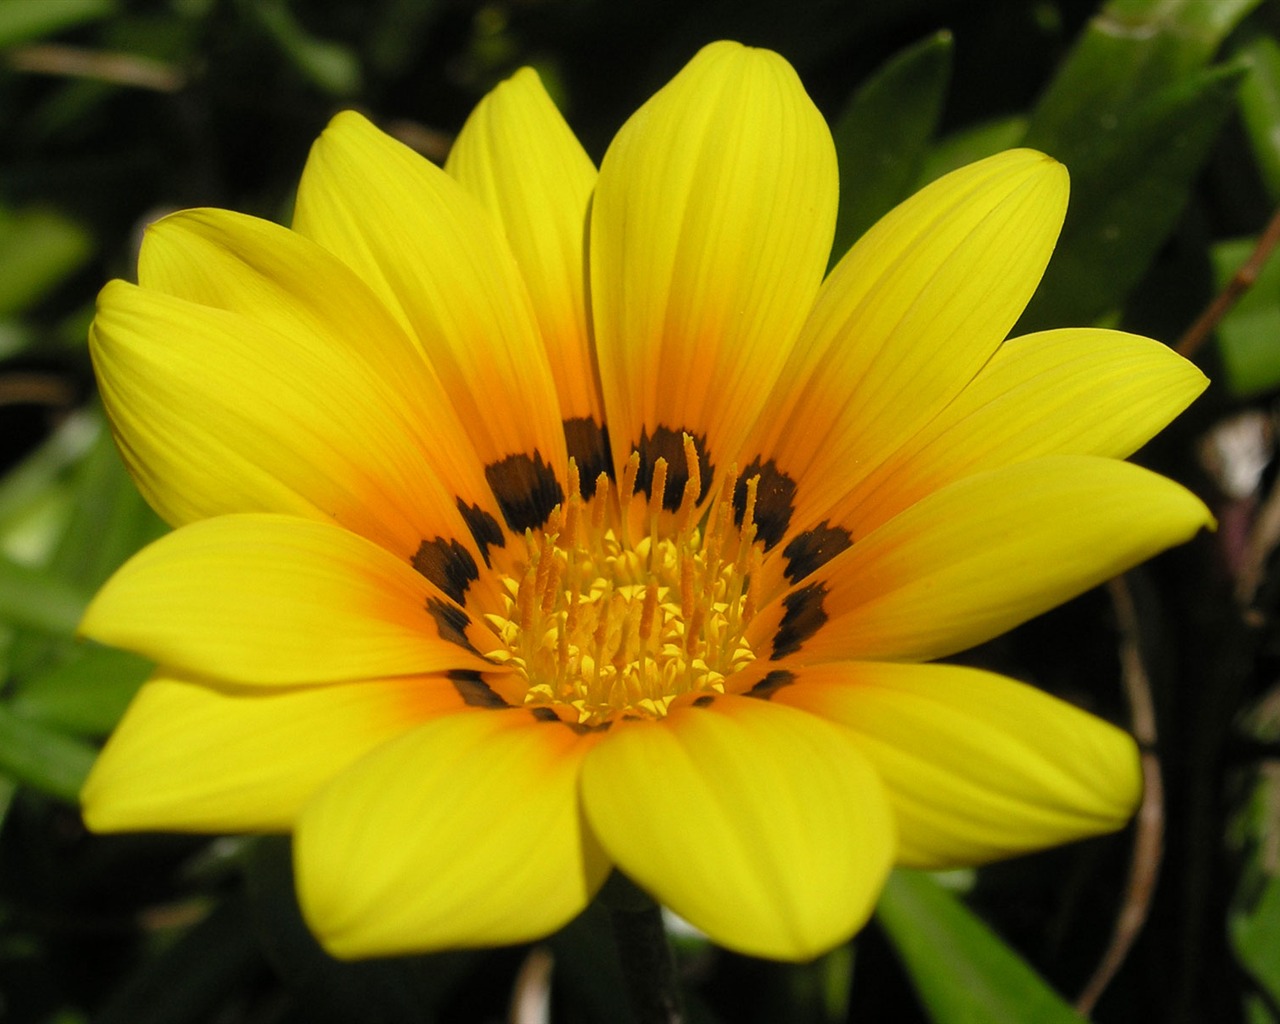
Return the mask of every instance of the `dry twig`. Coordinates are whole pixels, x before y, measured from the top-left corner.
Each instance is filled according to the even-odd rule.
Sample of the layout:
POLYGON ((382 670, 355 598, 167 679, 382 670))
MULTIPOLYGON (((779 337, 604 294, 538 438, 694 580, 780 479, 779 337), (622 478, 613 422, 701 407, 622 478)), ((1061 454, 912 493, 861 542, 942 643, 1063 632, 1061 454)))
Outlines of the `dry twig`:
POLYGON ((15 70, 64 77, 86 78, 114 84, 170 93, 179 91, 186 84, 183 74, 171 65, 133 54, 93 50, 60 44, 37 44, 13 49, 5 55, 6 63, 15 70))
POLYGON ((1088 1015, 1125 960, 1149 914, 1163 853, 1164 805, 1160 763, 1155 751, 1157 732, 1150 682, 1141 656, 1139 622, 1131 591, 1123 576, 1110 581, 1109 589, 1120 634, 1120 654, 1123 683, 1130 710, 1131 726, 1140 748, 1144 795, 1135 820, 1134 846, 1123 901, 1117 916, 1110 943, 1094 973, 1076 1001, 1075 1008, 1083 1015, 1088 1015))
POLYGON ((1255 282, 1262 268, 1280 241, 1280 209, 1276 209, 1250 256, 1196 320, 1184 333, 1173 348, 1180 354, 1190 359, 1202 347, 1218 324, 1231 308, 1255 282))

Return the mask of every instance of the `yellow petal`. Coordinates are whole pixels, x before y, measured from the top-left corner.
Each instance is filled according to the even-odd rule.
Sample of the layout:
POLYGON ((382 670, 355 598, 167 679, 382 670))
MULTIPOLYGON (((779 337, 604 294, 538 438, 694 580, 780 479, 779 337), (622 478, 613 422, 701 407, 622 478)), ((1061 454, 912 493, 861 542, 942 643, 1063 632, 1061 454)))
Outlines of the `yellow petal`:
MULTIPOLYGON (((789 65, 775 54, 725 42, 708 46, 625 124, 603 160, 591 217, 591 296, 598 356, 615 465, 642 447, 642 485, 652 486, 646 472, 658 454, 682 469, 681 431, 694 435, 711 468, 726 469, 783 363, 821 281, 834 229, 837 175, 830 132, 789 65)), ((683 488, 683 471, 667 475, 668 507, 676 508, 683 488)), ((704 493, 713 483, 709 466, 703 465, 704 493)))
MULTIPOLYGON (((442 387, 405 332, 363 281, 329 252, 295 232, 263 220, 219 210, 191 210, 168 217, 149 228, 139 258, 141 287, 244 316, 261 328, 214 341, 200 332, 161 334, 161 323, 146 337, 124 339, 109 365, 128 359, 126 369, 169 403, 175 388, 205 390, 201 409, 182 408, 181 413, 218 437, 238 440, 251 427, 260 434, 279 434, 296 421, 304 432, 292 441, 301 450, 283 464, 269 467, 295 488, 315 487, 320 481, 297 479, 300 465, 331 455, 330 477, 366 479, 369 499, 392 506, 396 515, 414 527, 394 550, 433 536, 466 534, 456 505, 476 506, 491 516, 499 514, 465 429, 442 396, 442 387), (208 371, 214 362, 243 382, 234 389, 208 371), (237 415, 246 421, 240 434, 229 430, 228 418, 237 415), (291 401, 286 417, 278 407, 291 401)), ((228 505, 224 492, 207 486, 193 491, 205 515, 231 511, 281 510, 228 505)), ((377 514, 378 509, 336 507, 330 496, 306 494, 321 510, 349 520, 377 514)), ((255 436, 244 436, 240 446, 255 454, 265 447, 255 436)), ((121 419, 136 428, 137 415, 126 408, 121 419)))
POLYGON ((298 890, 305 918, 328 951, 338 957, 359 957, 530 941, 554 931, 584 909, 610 868, 582 821, 578 803, 578 776, 583 757, 597 739, 514 710, 455 715, 433 720, 373 754, 333 781, 304 809, 295 832, 295 860, 298 890))
POLYGON ((726 947, 751 955, 790 960, 808 960, 850 937, 869 916, 893 857, 893 830, 884 792, 850 734, 818 719, 767 702, 722 696, 708 706, 677 707, 665 720, 617 724, 585 761, 581 785, 588 822, 618 867, 652 895, 726 947))
POLYGON ((1067 176, 1062 166, 1039 153, 1019 149, 981 161, 941 178, 889 213, 850 249, 828 278, 778 383, 776 395, 760 418, 746 451, 770 458, 796 485, 794 520, 805 525, 818 521, 854 484, 935 415, 971 380, 1006 336, 1038 284, 1061 226, 1067 195, 1067 176))
POLYGON ((81 795, 86 822, 94 831, 155 830, 235 832, 289 829, 302 806, 320 787, 365 754, 433 716, 461 709, 465 704, 450 682, 442 677, 411 677, 282 690, 240 690, 211 686, 160 673, 141 688, 92 769, 81 795))
MULTIPOLYGON (((481 202, 500 222, 530 291, 565 419, 586 419, 600 428, 603 424, 603 408, 595 376, 586 307, 586 224, 597 171, 531 68, 523 68, 488 94, 473 111, 453 145, 445 169, 481 202)), ((570 452, 583 464, 583 453, 575 452, 571 443, 570 452)))
POLYGON ((333 252, 363 278, 418 344, 461 422, 467 424, 475 450, 513 532, 541 524, 562 495, 566 472, 565 447, 557 396, 528 293, 506 241, 492 217, 452 178, 351 111, 336 116, 314 145, 298 189, 293 228, 333 252))
POLYGON ((931 492, 965 476, 1036 457, 1057 454, 1127 457, 1176 417, 1207 385, 1207 379, 1195 366, 1165 346, 1147 338, 1101 329, 1064 329, 1009 340, 953 402, 870 475, 830 512, 830 519, 849 529, 855 540, 931 492))
POLYGON ((278 512, 340 526, 368 538, 408 561, 424 546, 463 549, 472 564, 484 559, 463 521, 455 496, 444 490, 427 463, 424 443, 395 413, 395 400, 357 364, 297 333, 281 333, 243 316, 115 281, 104 288, 90 339, 100 390, 125 461, 144 495, 167 521, 178 525, 232 512, 278 512))
POLYGON ((252 514, 220 517, 188 525, 145 548, 120 568, 91 602, 80 627, 82 634, 99 642, 131 650, 184 674, 231 683, 279 685, 344 681, 465 668, 492 668, 467 646, 468 616, 408 564, 364 539, 339 528, 290 517, 252 514))
POLYGON ((773 701, 807 710, 854 730, 860 747, 887 787, 899 833, 898 862, 915 867, 939 868, 984 862, 1119 829, 1129 820, 1141 795, 1142 783, 1137 746, 1126 733, 1070 705, 1026 685, 990 673, 955 666, 854 663, 813 666, 799 672, 794 683, 774 691, 773 701))
POLYGON ((758 648, 800 664, 849 658, 915 661, 943 657, 982 642, 1187 539, 1214 521, 1202 502, 1174 482, 1128 463, 1089 457, 1056 456, 1033 460, 961 480, 921 500, 821 567, 753 620, 747 637, 758 648))

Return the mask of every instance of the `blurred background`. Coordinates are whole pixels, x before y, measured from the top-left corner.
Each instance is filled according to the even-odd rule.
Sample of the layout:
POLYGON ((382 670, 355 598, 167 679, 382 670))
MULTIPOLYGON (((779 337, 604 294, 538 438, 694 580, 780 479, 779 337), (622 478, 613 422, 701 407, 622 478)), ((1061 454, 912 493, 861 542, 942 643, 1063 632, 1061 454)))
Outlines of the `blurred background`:
POLYGON ((309 144, 336 110, 353 107, 437 162, 474 103, 516 67, 532 63, 597 161, 623 119, 707 41, 728 37, 778 50, 793 63, 834 130, 843 168, 836 256, 884 211, 945 170, 1015 144, 1035 145, 1067 163, 1074 187, 1065 232, 1041 289, 1016 331, 1100 323, 1148 334, 1181 348, 1214 379, 1208 395, 1136 459, 1195 488, 1219 514, 1220 530, 963 657, 1053 691, 1137 733, 1155 778, 1138 824, 1118 835, 969 873, 896 876, 872 925, 852 944, 806 966, 775 965, 727 954, 688 934, 677 937, 693 1022, 1065 1021, 1280 1022, 1280 584, 1273 555, 1280 538, 1274 450, 1280 369, 1280 260, 1265 261, 1280 224, 1280 3, 1255 0, 810 0, 495 0, 0 0, 0 674, 0 1020, 44 1024, 300 1024, 304 1022, 628 1021, 606 924, 592 911, 540 946, 338 965, 305 932, 292 895, 287 840, 276 837, 88 836, 79 820, 75 796, 98 746, 149 669, 135 657, 78 643, 71 634, 88 597, 130 553, 165 530, 125 476, 100 413, 84 339, 97 289, 110 277, 131 278, 142 226, 171 209, 214 204, 285 222, 309 144))

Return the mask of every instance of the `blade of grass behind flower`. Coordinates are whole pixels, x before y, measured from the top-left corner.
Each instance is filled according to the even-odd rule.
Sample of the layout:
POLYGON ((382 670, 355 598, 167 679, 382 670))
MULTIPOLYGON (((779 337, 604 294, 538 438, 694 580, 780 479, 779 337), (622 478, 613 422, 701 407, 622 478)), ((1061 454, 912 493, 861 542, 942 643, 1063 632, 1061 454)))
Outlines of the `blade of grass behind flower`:
POLYGON ((1082 1020, 1013 949, 1004 943, 991 929, 928 874, 898 869, 890 878, 877 909, 877 919, 885 929, 932 1020, 937 1024, 1081 1024, 1082 1020))
POLYGON ((951 68, 952 36, 943 30, 899 52, 857 89, 832 127, 840 168, 840 201, 831 262, 840 258, 851 244, 884 214, 911 193, 927 147, 941 115, 951 68))
POLYGON ((74 632, 87 602, 85 595, 77 588, 49 573, 23 566, 4 556, 0 556, 0 622, 56 635, 67 636, 74 632))
POLYGON ((1258 170, 1272 202, 1280 202, 1280 134, 1275 129, 1280 123, 1280 44, 1266 36, 1261 36, 1240 52, 1240 57, 1248 66, 1248 73, 1241 85, 1239 95, 1241 120, 1258 170))
POLYGON ((1072 175, 1072 201, 1057 250, 1040 289, 1018 327, 1020 332, 1063 323, 1095 320, 1115 308, 1140 279, 1178 219, 1218 131, 1235 104, 1235 92, 1246 70, 1242 63, 1204 69, 1225 37, 1260 0, 1224 0, 1212 3, 1178 0, 1153 4, 1145 0, 1112 0, 1088 25, 1032 113, 1025 144, 1047 152, 1067 165, 1072 175))
POLYGON ((103 18, 116 12, 116 4, 111 0, 53 0, 49 2, 25 1, 0 4, 0 48, 6 48, 46 37, 60 31, 103 18))
POLYGON ((95 749, 89 745, 36 722, 27 720, 0 705, 0 772, 21 783, 71 803, 76 801, 80 788, 96 755, 95 749))

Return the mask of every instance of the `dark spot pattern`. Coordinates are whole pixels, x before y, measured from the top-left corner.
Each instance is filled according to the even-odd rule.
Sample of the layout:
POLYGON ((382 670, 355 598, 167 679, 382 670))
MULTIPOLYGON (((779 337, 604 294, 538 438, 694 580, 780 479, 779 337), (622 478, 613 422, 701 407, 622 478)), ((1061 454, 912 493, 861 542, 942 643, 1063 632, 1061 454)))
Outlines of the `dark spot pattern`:
POLYGON ((772 459, 762 462, 758 456, 740 474, 733 498, 735 522, 740 528, 745 515, 748 482, 754 477, 759 478, 753 519, 757 525, 757 539, 763 541, 765 552, 775 546, 785 535, 793 514, 796 484, 790 476, 779 470, 772 459))
POLYGON ((438 598, 432 597, 426 601, 426 609, 435 621, 439 636, 443 639, 453 643, 474 654, 480 655, 467 638, 465 630, 471 623, 470 617, 462 610, 438 598))
POLYGON ((511 707, 508 703, 482 680, 481 674, 473 670, 451 670, 446 674, 465 703, 470 706, 494 709, 511 707))
POLYGON ((707 707, 714 703, 715 697, 712 695, 703 695, 694 699, 692 703, 694 707, 703 708, 707 707))
POLYGON ((490 546, 505 547, 505 539, 500 525, 493 516, 474 504, 468 505, 458 496, 456 503, 458 509, 472 535, 487 566, 491 564, 488 552, 490 546))
POLYGON ((611 481, 615 476, 610 453, 608 429, 589 417, 577 417, 563 421, 567 454, 576 460, 579 471, 581 498, 589 501, 595 494, 599 475, 604 472, 611 481))
POLYGON ((536 529, 545 524, 553 509, 564 501, 564 492, 551 467, 542 461, 541 454, 535 450, 532 456, 521 453, 508 456, 485 467, 485 476, 508 526, 515 534, 522 534, 528 529, 536 529))
POLYGON ((796 677, 794 673, 784 670, 773 670, 748 690, 746 696, 760 699, 769 700, 780 689, 793 683, 796 677))
POLYGON ((785 612, 773 639, 773 652, 770 660, 777 660, 800 650, 804 642, 814 635, 828 619, 823 603, 828 590, 825 582, 815 582, 792 592, 783 599, 785 612))
POLYGON ((705 435, 695 435, 692 431, 658 426, 651 435, 645 429, 634 447, 640 458, 636 487, 651 498, 655 462, 660 457, 665 458, 667 465, 666 481, 662 498, 663 507, 669 511, 678 510, 682 499, 685 485, 689 477, 683 443, 683 434, 690 434, 696 447, 699 461, 700 489, 698 500, 708 493, 714 474, 714 468, 709 460, 705 435))
POLYGON ((797 583, 853 544, 850 532, 838 527, 831 527, 825 520, 814 528, 799 534, 788 543, 782 552, 788 563, 785 575, 790 582, 797 583))
POLYGON ((558 716, 551 707, 536 707, 529 710, 535 719, 541 722, 558 723, 567 727, 579 735, 591 732, 606 731, 612 723, 608 721, 592 725, 566 721, 558 716))
POLYGON ((411 561, 413 568, 455 601, 461 604, 465 602, 465 594, 471 583, 479 578, 478 566, 468 549, 457 540, 438 537, 433 540, 423 540, 411 561))

